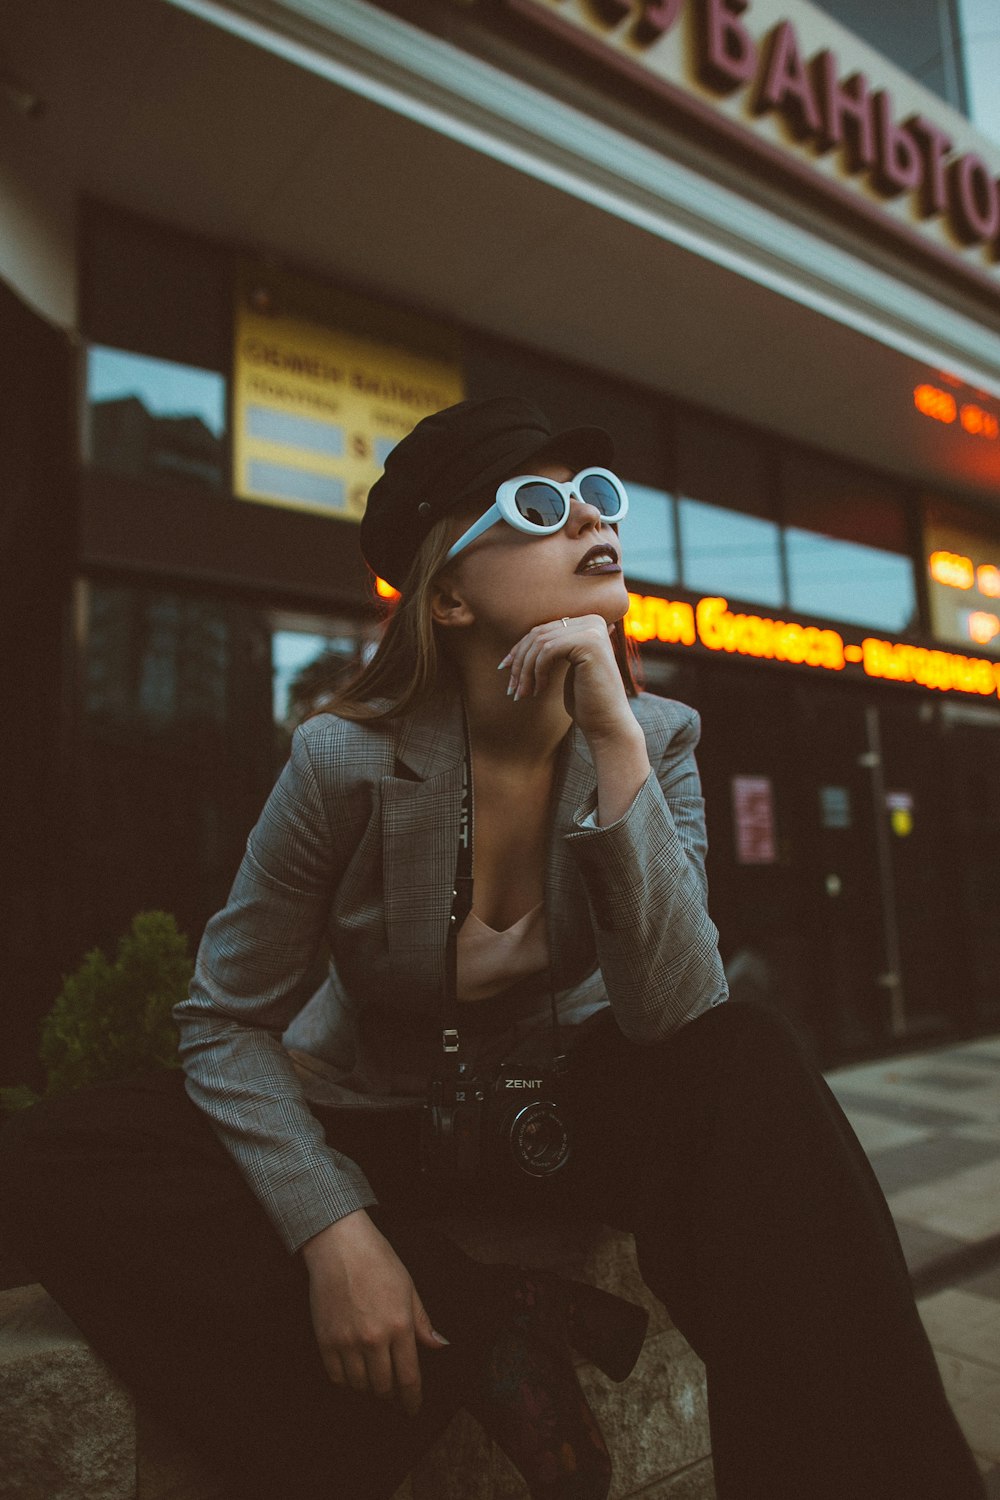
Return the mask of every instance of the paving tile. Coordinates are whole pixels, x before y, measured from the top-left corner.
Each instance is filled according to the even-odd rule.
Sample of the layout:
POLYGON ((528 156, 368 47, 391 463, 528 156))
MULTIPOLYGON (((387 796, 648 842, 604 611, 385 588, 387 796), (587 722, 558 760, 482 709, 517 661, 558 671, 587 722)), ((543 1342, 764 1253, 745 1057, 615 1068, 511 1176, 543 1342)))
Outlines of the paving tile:
POLYGON ((1000 1158, 993 1156, 990 1160, 938 1181, 887 1194, 893 1217, 921 1224, 929 1229, 967 1241, 981 1240, 1000 1232, 1000 1158))
POLYGON ((899 1146, 912 1144, 928 1139, 932 1133, 929 1128, 905 1123, 887 1117, 876 1112, 851 1108, 845 1111, 855 1132, 867 1154, 899 1146))
POLYGON ((1000 1302, 1000 1264, 989 1270, 962 1282, 960 1289, 979 1296, 991 1298, 1000 1302))
POLYGON ((953 1134, 964 1139, 995 1142, 1000 1154, 1000 1100, 998 1100, 998 1115, 996 1121, 980 1120, 955 1128, 953 1134))
POLYGON ((952 1404, 955 1415, 970 1446, 976 1454, 987 1457, 995 1462, 1000 1461, 1000 1407, 995 1399, 958 1400, 952 1404))
POLYGON ((935 1355, 949 1401, 969 1399, 990 1399, 1000 1410, 1000 1365, 994 1366, 984 1364, 941 1349, 934 1349, 935 1355))
POLYGON ((977 1067, 960 1066, 953 1068, 949 1067, 930 1069, 910 1074, 906 1080, 907 1084, 913 1084, 963 1093, 985 1088, 995 1087, 996 1081, 995 1076, 991 1071, 977 1067))
POLYGON ((850 1116, 852 1109, 865 1113, 881 1115, 915 1125, 926 1126, 935 1131, 969 1124, 969 1116, 951 1109, 924 1105, 914 1100, 896 1095, 875 1094, 849 1087, 834 1087, 834 1080, 827 1079, 845 1112, 850 1116))
MULTIPOLYGON (((892 1097, 901 1097, 919 1109, 936 1109, 953 1113, 953 1106, 960 1105, 962 1116, 961 1121, 953 1122, 964 1126, 978 1121, 987 1122, 996 1121, 998 1112, 997 1087, 995 1082, 985 1086, 947 1093, 942 1089, 923 1084, 906 1082, 898 1085, 892 1097)), ((879 1097, 881 1107, 882 1096, 879 1097)))
POLYGON ((968 1242, 955 1236, 944 1234, 928 1228, 922 1224, 912 1222, 896 1217, 896 1228, 909 1270, 913 1274, 945 1256, 953 1254, 965 1248, 968 1242))
POLYGON ((1000 1152, 992 1141, 971 1140, 949 1133, 870 1153, 871 1162, 886 1196, 912 1188, 920 1187, 941 1178, 952 1178, 967 1169, 994 1160, 1000 1165, 1000 1152))
POLYGON ((950 1288, 919 1301, 918 1309, 931 1343, 938 1355, 949 1353, 993 1369, 1000 1369, 1000 1303, 962 1290, 950 1288))
POLYGON ((961 1047, 949 1050, 946 1054, 942 1054, 949 1062, 956 1061, 978 1067, 988 1068, 1000 1070, 1000 1047, 992 1053, 984 1047, 961 1047))
POLYGON ((1000 1465, 996 1465, 987 1470, 983 1474, 987 1500, 1000 1500, 1000 1465))

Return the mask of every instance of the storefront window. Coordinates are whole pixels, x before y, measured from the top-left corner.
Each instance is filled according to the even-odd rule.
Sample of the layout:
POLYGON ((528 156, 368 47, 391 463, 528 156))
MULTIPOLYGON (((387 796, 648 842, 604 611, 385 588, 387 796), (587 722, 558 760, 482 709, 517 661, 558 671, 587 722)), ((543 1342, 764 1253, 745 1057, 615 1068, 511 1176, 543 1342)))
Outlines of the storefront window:
POLYGON ((992 518, 939 498, 926 498, 924 509, 924 537, 932 631, 937 638, 974 651, 1000 655, 1000 524, 992 518))
POLYGON ((147 908, 169 910, 194 943, 206 919, 223 903, 242 855, 248 835, 287 756, 292 729, 318 701, 319 690, 360 659, 375 629, 371 619, 289 615, 238 600, 167 589, 89 583, 84 588, 86 631, 82 670, 79 869, 75 898, 84 931, 114 934, 125 929, 135 912, 147 908))
POLYGON ((672 497, 662 491, 627 480, 626 485, 629 501, 629 511, 620 531, 625 573, 628 578, 654 584, 676 584, 678 574, 672 497))
POLYGON ((92 345, 87 353, 86 386, 87 411, 86 434, 87 457, 95 466, 146 478, 172 478, 219 486, 224 483, 224 446, 226 422, 226 380, 221 374, 127 351, 92 345))
POLYGON ((767 451, 763 442, 747 432, 707 416, 687 415, 678 421, 679 519, 683 586, 700 593, 720 593, 744 601, 777 607, 783 599, 779 528, 774 517, 767 451))
POLYGON ((954 0, 892 0, 888 3, 872 4, 870 0, 817 0, 818 7, 868 42, 900 68, 960 111, 967 112, 965 85, 954 0))
POLYGON ((338 686, 360 663, 367 652, 373 629, 353 622, 336 633, 320 632, 307 626, 296 628, 275 628, 271 638, 274 721, 290 736, 295 727, 310 713, 322 709, 338 686))
POLYGON ((994 144, 1000 144, 1000 98, 995 84, 1000 68, 1000 21, 995 0, 958 0, 959 25, 962 38, 962 54, 968 95, 969 115, 978 130, 990 138, 994 144))
POLYGON ((788 450, 782 454, 781 464, 790 606, 805 614, 903 633, 918 627, 914 571, 909 551, 903 499, 890 484, 827 458, 788 450))

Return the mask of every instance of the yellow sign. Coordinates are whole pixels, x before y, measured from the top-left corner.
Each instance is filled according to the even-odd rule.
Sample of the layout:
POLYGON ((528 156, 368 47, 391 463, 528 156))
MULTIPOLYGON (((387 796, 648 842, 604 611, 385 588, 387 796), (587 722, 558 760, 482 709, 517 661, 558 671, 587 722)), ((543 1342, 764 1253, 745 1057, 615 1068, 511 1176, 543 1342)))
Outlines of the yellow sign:
POLYGON ((361 521, 370 487, 380 475, 387 453, 423 416, 461 400, 464 394, 456 338, 433 325, 348 297, 303 278, 244 264, 237 277, 233 396, 234 491, 239 498, 324 513, 344 520, 361 521))

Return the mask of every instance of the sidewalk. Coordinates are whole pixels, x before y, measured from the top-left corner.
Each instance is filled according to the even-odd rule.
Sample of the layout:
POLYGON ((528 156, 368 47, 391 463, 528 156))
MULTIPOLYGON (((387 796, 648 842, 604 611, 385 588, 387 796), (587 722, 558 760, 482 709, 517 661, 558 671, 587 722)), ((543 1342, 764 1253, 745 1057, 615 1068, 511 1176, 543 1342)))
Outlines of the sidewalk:
POLYGON ((986 1478, 988 1496, 1000 1500, 1000 1040, 998 1036, 829 1071, 825 1075, 855 1129, 885 1192, 910 1269, 921 1315, 937 1357, 949 1399, 986 1478))

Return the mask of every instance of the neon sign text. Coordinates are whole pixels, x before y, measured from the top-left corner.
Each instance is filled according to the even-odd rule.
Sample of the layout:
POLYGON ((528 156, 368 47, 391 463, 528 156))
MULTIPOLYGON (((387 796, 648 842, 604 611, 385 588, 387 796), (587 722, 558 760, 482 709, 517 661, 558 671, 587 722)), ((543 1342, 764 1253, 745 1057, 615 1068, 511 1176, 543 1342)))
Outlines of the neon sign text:
POLYGON ((953 394, 926 383, 916 386, 913 395, 914 405, 921 414, 947 425, 957 422, 966 433, 993 441, 1000 439, 1000 420, 994 415, 975 403, 967 402, 960 405, 953 394))
POLYGON ((946 551, 941 550, 933 552, 929 559, 929 571, 934 580, 944 585, 960 589, 971 589, 975 583, 975 569, 972 560, 966 556, 946 551))
MULTIPOLYGON (((624 621, 625 633, 639 644, 652 641, 685 646, 699 645, 708 650, 796 664, 827 671, 843 671, 847 665, 859 664, 866 677, 915 683, 931 689, 1000 696, 1000 662, 871 637, 864 638, 860 644, 848 642, 836 630, 730 611, 727 599, 715 595, 702 598, 696 604, 630 593, 630 607, 624 621)), ((1000 629, 1000 619, 991 615, 989 619, 1000 629)))

